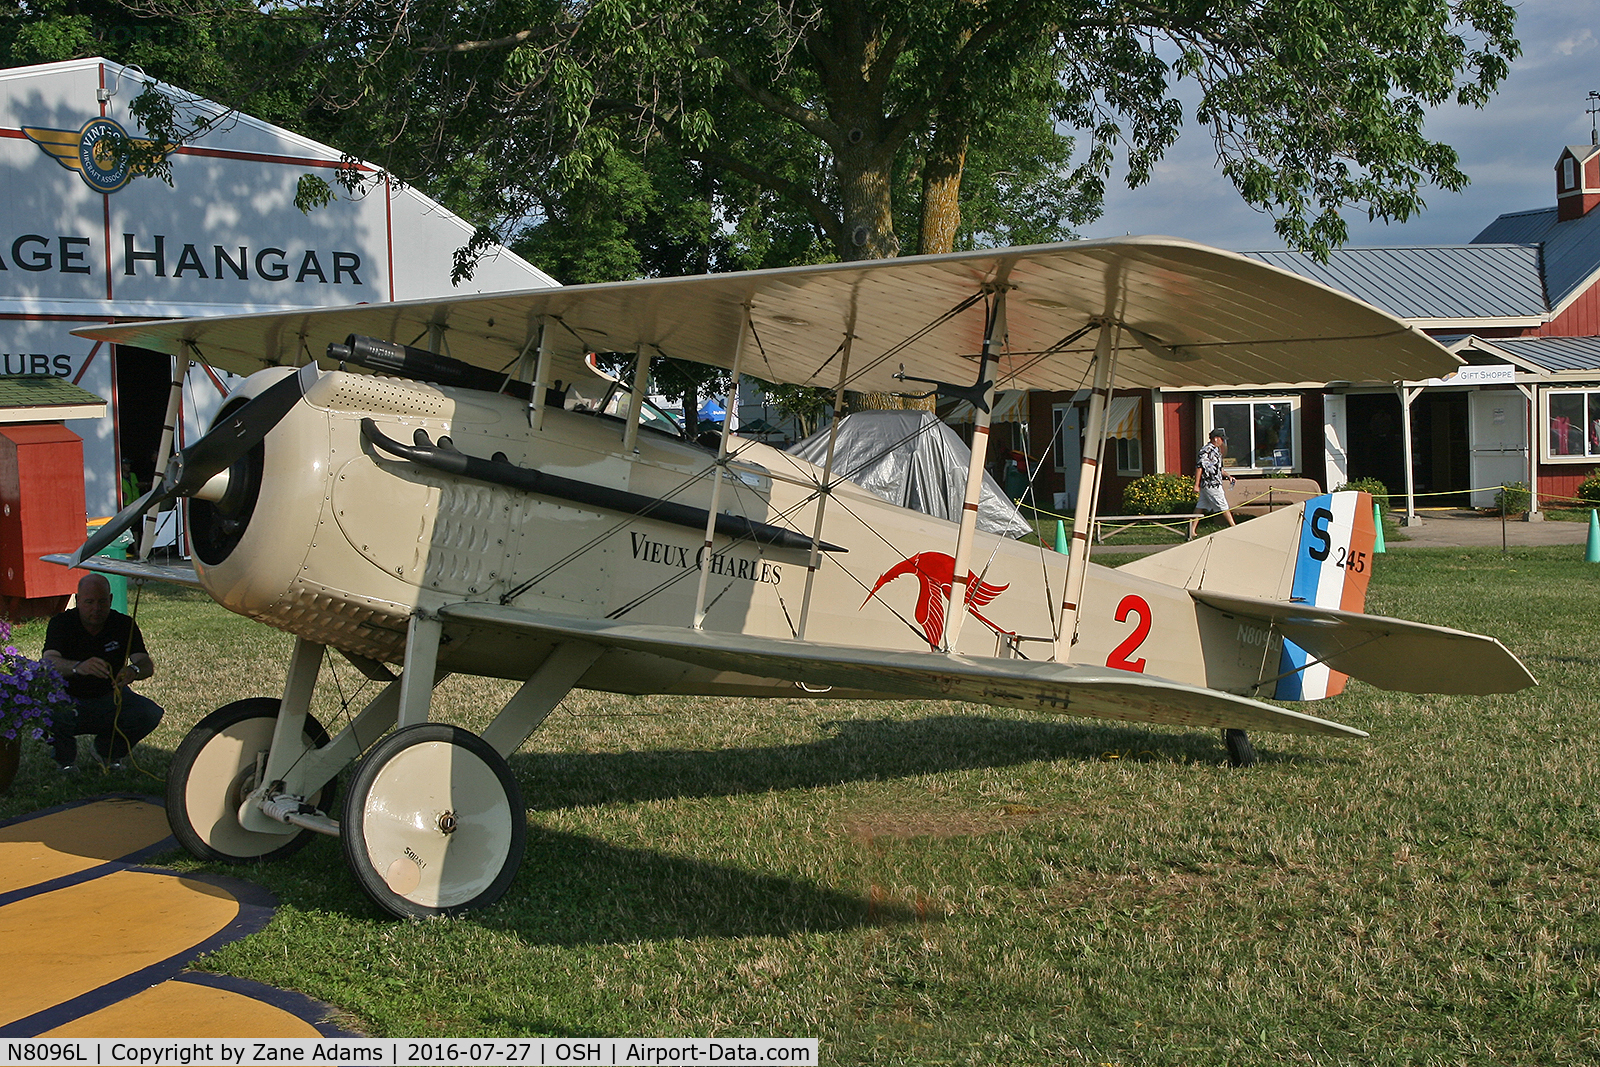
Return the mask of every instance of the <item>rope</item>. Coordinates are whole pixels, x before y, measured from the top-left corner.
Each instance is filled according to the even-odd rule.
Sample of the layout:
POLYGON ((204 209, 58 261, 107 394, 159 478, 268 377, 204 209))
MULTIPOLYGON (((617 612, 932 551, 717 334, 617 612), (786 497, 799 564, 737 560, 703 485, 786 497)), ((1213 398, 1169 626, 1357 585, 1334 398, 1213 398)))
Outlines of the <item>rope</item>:
MULTIPOLYGON (((137 628, 137 616, 144 582, 136 579, 133 600, 129 611, 130 625, 122 663, 113 668, 113 685, 112 689, 114 709, 110 737, 110 747, 114 748, 115 741, 120 732, 120 718, 123 708, 123 686, 116 685, 114 680, 121 667, 131 660, 131 647, 134 633, 137 628)), ((134 756, 135 745, 130 742, 128 753, 122 758, 138 772, 156 781, 164 781, 162 777, 145 768, 134 756)), ((109 754, 100 769, 102 776, 110 774, 112 760, 109 754)))

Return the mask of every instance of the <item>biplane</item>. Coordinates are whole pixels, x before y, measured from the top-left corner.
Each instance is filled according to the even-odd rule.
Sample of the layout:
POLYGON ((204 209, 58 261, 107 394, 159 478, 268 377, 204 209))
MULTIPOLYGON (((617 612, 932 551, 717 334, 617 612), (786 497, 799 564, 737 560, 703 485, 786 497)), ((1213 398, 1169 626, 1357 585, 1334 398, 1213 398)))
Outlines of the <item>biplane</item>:
POLYGON ((232 703, 203 718, 175 750, 166 807, 177 839, 200 858, 239 861, 282 857, 316 833, 337 835, 360 886, 390 914, 419 917, 487 905, 505 892, 524 854, 525 812, 508 760, 575 686, 618 693, 952 699, 1038 712, 1221 730, 1234 763, 1252 761, 1251 729, 1361 738, 1362 731, 1266 701, 1334 695, 1348 675, 1394 691, 1504 693, 1535 683, 1520 661, 1493 638, 1362 613, 1374 538, 1370 499, 1352 492, 1326 495, 1113 570, 1089 563, 1087 543, 1111 389, 1424 378, 1447 370, 1452 360, 1432 339, 1364 303, 1258 262, 1174 239, 1128 239, 242 316, 107 325, 77 332, 246 374, 206 435, 173 456, 155 486, 92 537, 69 562, 137 574, 164 572, 95 555, 152 508, 182 498, 192 539, 193 581, 226 608, 295 636, 281 695, 232 703), (650 357, 658 354, 834 392, 836 417, 846 390, 963 395, 979 412, 959 522, 890 504, 855 485, 827 451, 817 464, 733 434, 729 418, 715 449, 644 424, 650 357), (1067 554, 979 530, 975 513, 995 389, 1073 390, 1091 388, 1073 539, 1067 554), (481 735, 428 719, 432 687, 452 671, 522 683, 481 735), (328 649, 383 686, 334 736, 307 712, 328 649), (595 352, 633 354, 625 401, 612 415, 574 402, 597 377, 595 352), (337 806, 335 778, 356 764, 337 806))

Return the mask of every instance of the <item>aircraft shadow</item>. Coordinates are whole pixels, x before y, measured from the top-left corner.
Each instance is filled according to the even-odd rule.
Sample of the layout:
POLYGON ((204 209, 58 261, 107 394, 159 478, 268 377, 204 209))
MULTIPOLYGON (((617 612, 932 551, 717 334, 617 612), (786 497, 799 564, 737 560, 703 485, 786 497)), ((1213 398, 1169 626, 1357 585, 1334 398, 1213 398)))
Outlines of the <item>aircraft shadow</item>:
POLYGON ((914 918, 911 910, 894 902, 873 899, 866 893, 842 892, 802 880, 707 862, 654 850, 621 847, 587 836, 530 826, 524 860, 517 878, 499 904, 472 915, 475 924, 510 931, 528 943, 558 946, 710 938, 779 937, 806 932, 832 931, 873 924, 896 924, 914 918))
MULTIPOLYGON (((1167 734, 1100 724, 1001 719, 971 715, 904 720, 845 720, 826 723, 832 735, 808 743, 736 749, 704 750, 659 749, 616 753, 518 753, 511 760, 528 808, 536 810, 678 798, 733 795, 906 777, 944 771, 1006 766, 1033 761, 1122 759, 1142 761, 1218 763, 1226 759, 1220 737, 1209 731, 1167 734)), ((1261 763, 1287 762, 1291 757, 1272 753, 1270 735, 1255 736, 1261 763)))

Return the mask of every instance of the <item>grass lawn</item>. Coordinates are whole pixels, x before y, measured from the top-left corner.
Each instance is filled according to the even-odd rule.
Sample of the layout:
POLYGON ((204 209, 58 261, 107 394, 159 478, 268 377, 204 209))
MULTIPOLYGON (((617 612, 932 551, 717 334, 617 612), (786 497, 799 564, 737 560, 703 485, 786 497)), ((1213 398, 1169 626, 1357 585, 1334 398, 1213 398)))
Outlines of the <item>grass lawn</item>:
MULTIPOLYGON (((573 695, 512 762, 529 806, 528 859, 502 903, 468 918, 417 923, 387 921, 358 891, 332 838, 276 866, 232 870, 270 886, 283 905, 268 929, 202 960, 202 968, 297 989, 348 1011, 350 1025, 376 1035, 774 1035, 819 1037, 824 1062, 847 1064, 1572 1064, 1600 1062, 1600 685, 1600 569, 1573 547, 1518 550, 1417 549, 1378 560, 1368 610, 1494 634, 1520 655, 1543 684, 1520 695, 1468 698, 1384 694, 1363 686, 1309 709, 1371 731, 1367 742, 1255 735, 1261 763, 1234 770, 1211 733, 1135 728, 938 702, 727 701, 573 695)), ((139 754, 141 771, 62 782, 36 744, 0 816, 113 789, 159 792, 166 757, 188 725, 227 700, 278 692, 289 640, 189 595, 145 592, 139 614, 162 672, 142 689, 168 706, 168 720, 139 754)), ((440 717, 480 727, 510 687, 451 678, 439 690, 440 717)), ((335 685, 324 678, 324 722, 340 719, 335 685)), ((27 625, 16 642, 36 654, 43 624, 27 625)), ((359 676, 341 666, 337 684, 351 694, 359 676)))

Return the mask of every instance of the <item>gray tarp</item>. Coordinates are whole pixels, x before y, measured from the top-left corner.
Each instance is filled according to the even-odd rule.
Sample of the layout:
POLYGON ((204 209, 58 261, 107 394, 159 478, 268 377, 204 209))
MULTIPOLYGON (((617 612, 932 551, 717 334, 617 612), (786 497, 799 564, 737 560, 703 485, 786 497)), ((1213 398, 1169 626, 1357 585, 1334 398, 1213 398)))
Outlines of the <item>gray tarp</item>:
MULTIPOLYGON (((930 412, 913 410, 859 411, 841 420, 832 470, 889 502, 951 521, 960 521, 971 452, 954 431, 930 412)), ((1032 531, 1030 527, 993 478, 985 471, 978 512, 977 529, 1014 539, 1032 531)), ((788 451, 821 467, 826 459, 829 433, 826 429, 793 445, 788 451)))

